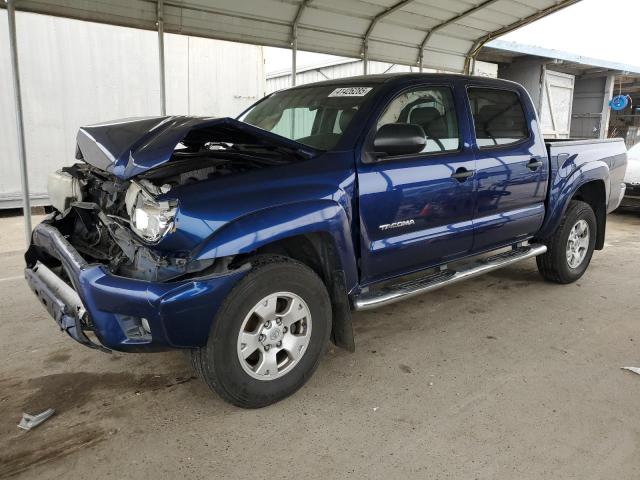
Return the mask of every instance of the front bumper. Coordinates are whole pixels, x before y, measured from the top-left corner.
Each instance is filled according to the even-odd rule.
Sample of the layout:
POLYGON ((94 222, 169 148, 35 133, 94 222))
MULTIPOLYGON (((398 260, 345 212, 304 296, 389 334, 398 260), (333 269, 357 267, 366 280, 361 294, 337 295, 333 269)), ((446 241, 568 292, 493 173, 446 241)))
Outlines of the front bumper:
POLYGON ((124 351, 154 351, 172 348, 191 348, 205 345, 218 308, 229 291, 248 272, 246 268, 215 275, 174 282, 155 282, 126 278, 112 274, 102 264, 89 264, 52 223, 46 220, 33 230, 32 244, 26 255, 27 265, 25 276, 32 290, 39 297, 62 330, 84 345, 96 348, 124 351), (150 335, 132 336, 129 329, 131 322, 145 318, 150 328, 150 335), (68 282, 53 271, 57 269, 64 272, 68 282), (90 332, 96 335, 97 341, 90 340, 90 332))

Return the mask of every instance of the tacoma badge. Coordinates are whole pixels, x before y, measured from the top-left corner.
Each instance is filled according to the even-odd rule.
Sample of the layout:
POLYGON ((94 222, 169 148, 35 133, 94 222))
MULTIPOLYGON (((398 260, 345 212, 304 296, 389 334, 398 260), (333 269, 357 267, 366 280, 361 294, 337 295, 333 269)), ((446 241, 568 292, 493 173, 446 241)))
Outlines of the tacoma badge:
POLYGON ((413 225, 416 223, 415 222, 412 218, 411 220, 407 220, 395 222, 390 224, 384 224, 379 226, 379 229, 384 231, 385 230, 413 225))

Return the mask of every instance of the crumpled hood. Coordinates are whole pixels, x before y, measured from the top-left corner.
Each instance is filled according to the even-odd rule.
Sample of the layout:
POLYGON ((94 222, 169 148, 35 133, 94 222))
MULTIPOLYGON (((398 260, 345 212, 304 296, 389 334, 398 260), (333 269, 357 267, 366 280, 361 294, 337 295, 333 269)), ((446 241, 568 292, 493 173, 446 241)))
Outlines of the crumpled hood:
POLYGON ((166 163, 170 160, 177 144, 193 129, 206 129, 210 134, 213 130, 215 141, 234 143, 246 143, 288 147, 311 154, 314 150, 299 143, 228 117, 224 118, 190 117, 186 116, 167 116, 163 117, 148 117, 119 120, 83 127, 78 130, 77 140, 78 150, 85 162, 109 172, 122 179, 128 179, 166 163))

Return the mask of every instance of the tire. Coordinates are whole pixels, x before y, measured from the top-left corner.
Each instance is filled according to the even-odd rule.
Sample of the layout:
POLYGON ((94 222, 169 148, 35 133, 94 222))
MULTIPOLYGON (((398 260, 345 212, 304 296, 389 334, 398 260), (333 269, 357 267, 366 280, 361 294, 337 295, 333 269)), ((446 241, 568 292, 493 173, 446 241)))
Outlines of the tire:
POLYGON ((195 370, 213 391, 232 404, 245 408, 259 408, 272 404, 289 396, 302 387, 316 369, 328 345, 331 331, 331 303, 325 285, 315 272, 305 265, 287 257, 273 256, 260 256, 252 264, 252 270, 234 287, 217 312, 206 347, 192 350, 192 360, 195 370), (241 339, 250 338, 251 342, 243 343, 241 339), (247 356, 251 348, 255 348, 252 354, 247 356))
POLYGON ((539 272, 546 280, 561 284, 568 284, 576 281, 584 274, 591 260, 596 242, 597 230, 596 217, 591 207, 586 202, 572 200, 560 224, 552 236, 545 243, 548 249, 546 253, 536 257, 537 264, 539 272), (584 247, 584 254, 581 247, 580 253, 570 258, 568 253, 570 237, 574 228, 579 232, 584 223, 588 228, 587 232, 588 240, 582 236, 574 237, 579 239, 579 243, 584 247))

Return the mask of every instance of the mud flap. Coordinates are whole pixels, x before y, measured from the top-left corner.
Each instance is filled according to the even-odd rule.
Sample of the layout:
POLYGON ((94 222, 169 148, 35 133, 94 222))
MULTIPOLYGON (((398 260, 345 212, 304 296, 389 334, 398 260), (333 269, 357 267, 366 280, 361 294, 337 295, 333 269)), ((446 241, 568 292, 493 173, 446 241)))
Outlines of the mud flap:
POLYGON ((330 293, 332 305, 332 330, 331 339, 334 344, 351 352, 355 352, 355 344, 353 331, 351 310, 348 297, 346 291, 346 287, 343 270, 336 270, 332 272, 331 291, 330 293))

